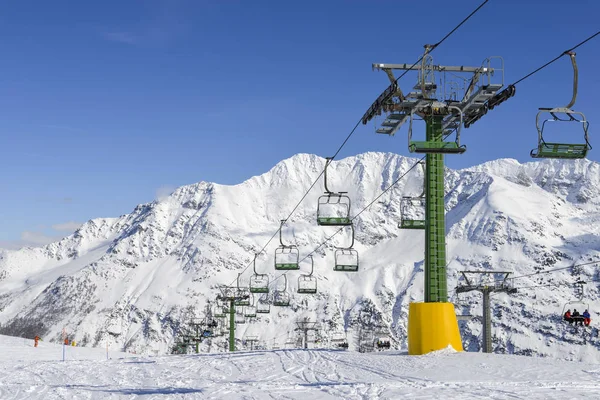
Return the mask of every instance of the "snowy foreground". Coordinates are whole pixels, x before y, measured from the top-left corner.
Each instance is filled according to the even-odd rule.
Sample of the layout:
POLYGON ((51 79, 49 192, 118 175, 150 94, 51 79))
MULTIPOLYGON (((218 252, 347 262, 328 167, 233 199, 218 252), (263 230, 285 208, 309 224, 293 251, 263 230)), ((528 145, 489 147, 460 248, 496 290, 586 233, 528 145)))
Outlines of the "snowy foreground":
POLYGON ((516 398, 547 399, 600 398, 600 365, 521 356, 474 353, 457 353, 445 350, 422 356, 411 356, 395 351, 369 354, 327 350, 287 350, 178 356, 138 357, 132 354, 110 352, 107 360, 106 350, 100 349, 70 347, 66 349, 66 361, 62 362, 62 346, 40 342, 38 349, 29 340, 0 336, 0 399, 100 399, 109 398, 180 399, 184 398, 245 399, 332 399, 336 398, 357 399, 401 398, 420 399, 512 399, 516 398))

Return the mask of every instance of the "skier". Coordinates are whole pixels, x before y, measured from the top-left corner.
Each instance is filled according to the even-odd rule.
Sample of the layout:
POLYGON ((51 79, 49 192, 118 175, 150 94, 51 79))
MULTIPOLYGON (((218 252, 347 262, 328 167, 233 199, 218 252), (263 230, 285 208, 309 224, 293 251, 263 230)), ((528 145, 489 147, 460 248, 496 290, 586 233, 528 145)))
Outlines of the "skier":
POLYGON ((34 347, 38 347, 38 343, 40 339, 40 338, 37 334, 34 339, 34 347))
POLYGON ((579 312, 575 309, 574 310, 572 316, 572 320, 573 320, 575 325, 576 325, 579 323, 582 327, 583 323, 583 318, 579 312))
POLYGON ((590 322, 591 322, 591 318, 590 314, 587 309, 586 309, 582 315, 584 319, 584 322, 585 326, 589 326, 590 322))
POLYGON ((568 322, 570 323, 568 324, 572 324, 573 320, 572 318, 570 309, 569 309, 565 312, 564 316, 564 320, 568 322))

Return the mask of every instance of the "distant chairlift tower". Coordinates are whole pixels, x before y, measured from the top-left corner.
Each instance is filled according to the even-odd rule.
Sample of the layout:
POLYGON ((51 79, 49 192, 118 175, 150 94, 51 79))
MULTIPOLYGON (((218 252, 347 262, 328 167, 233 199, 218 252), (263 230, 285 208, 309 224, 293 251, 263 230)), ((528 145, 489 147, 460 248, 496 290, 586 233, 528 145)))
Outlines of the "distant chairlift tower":
POLYGON ((462 351, 462 344, 453 305, 448 303, 446 267, 444 188, 444 154, 463 154, 467 147, 460 144, 460 129, 469 127, 487 113, 490 100, 496 106, 515 94, 514 88, 498 93, 504 84, 504 63, 501 57, 489 57, 478 67, 434 65, 430 53, 435 46, 425 45, 425 51, 420 65, 402 64, 373 64, 373 69, 384 70, 392 83, 376 100, 363 116, 361 123, 365 124, 376 116, 385 113, 386 118, 376 132, 393 136, 403 124, 408 123, 408 146, 410 152, 425 154, 425 290, 424 303, 411 303, 409 309, 408 340, 409 354, 423 354, 452 345, 457 350, 462 351), (393 70, 418 70, 417 82, 412 91, 406 94, 399 88, 393 70), (426 127, 425 140, 414 140, 413 135, 413 123, 418 119, 424 120, 426 127), (441 86, 437 83, 435 74, 441 74, 441 86), (454 141, 445 139, 454 134, 454 141), (492 62, 498 63, 498 67, 492 67, 492 62), (462 73, 469 76, 461 78, 462 73))
POLYGON ((460 283, 455 290, 456 294, 464 293, 472 291, 480 291, 483 295, 483 352, 488 353, 492 353, 491 317, 490 294, 504 292, 504 293, 513 294, 517 292, 517 289, 508 284, 507 279, 512 272, 494 271, 461 271, 464 283, 460 283), (473 276, 478 275, 483 278, 476 282, 473 276), (500 279, 494 279, 493 275, 501 275, 500 279), (491 281, 484 279, 489 277, 493 278, 491 281), (471 279, 467 276, 471 276, 471 279))

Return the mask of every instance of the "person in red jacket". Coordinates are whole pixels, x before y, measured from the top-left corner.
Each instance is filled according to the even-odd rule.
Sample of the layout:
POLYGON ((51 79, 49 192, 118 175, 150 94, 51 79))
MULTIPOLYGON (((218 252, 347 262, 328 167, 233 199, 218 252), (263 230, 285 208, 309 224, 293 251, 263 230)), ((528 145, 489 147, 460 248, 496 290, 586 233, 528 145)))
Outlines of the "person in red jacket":
POLYGON ((40 337, 36 335, 34 339, 34 347, 38 347, 38 343, 40 339, 40 337))
POLYGON ((565 312, 564 316, 564 320, 568 322, 570 323, 568 324, 572 324, 572 322, 573 322, 570 309, 569 309, 565 312))

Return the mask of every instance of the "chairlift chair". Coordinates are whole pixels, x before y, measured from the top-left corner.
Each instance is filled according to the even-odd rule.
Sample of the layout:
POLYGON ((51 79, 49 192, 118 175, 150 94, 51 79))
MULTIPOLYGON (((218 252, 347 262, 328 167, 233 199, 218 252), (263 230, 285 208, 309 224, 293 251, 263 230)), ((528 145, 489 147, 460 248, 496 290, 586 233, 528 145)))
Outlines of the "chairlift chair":
POLYGON ((577 95, 578 77, 578 69, 575 58, 575 52, 570 51, 565 53, 569 55, 573 69, 573 91, 572 98, 569 104, 564 107, 548 108, 540 108, 536 116, 536 125, 538 133, 538 146, 530 152, 531 157, 536 158, 580 159, 586 157, 587 153, 591 148, 588 138, 588 131, 589 123, 586 119, 583 113, 574 111, 571 108, 575 103, 577 95), (583 131, 583 142, 573 143, 546 142, 543 136, 547 122, 568 122, 581 124, 583 131), (541 115, 546 113, 550 113, 551 117, 546 119, 540 123, 541 115))
POLYGON ((249 288, 240 286, 240 281, 239 283, 241 273, 239 273, 237 279, 237 291, 234 303, 237 306, 246 306, 250 305, 250 297, 251 293, 249 288))
MULTIPOLYGON (((398 227, 402 229, 425 229, 425 209, 426 205, 425 192, 425 185, 423 185, 423 190, 419 197, 403 196, 400 203, 400 211, 401 219, 398 227)), ((423 174, 425 177, 425 167, 424 162, 420 161, 419 163, 423 170, 423 174)))
MULTIPOLYGON (((460 145, 460 134, 463 123, 462 111, 458 106, 447 105, 448 110, 455 110, 456 112, 449 115, 445 124, 443 121, 435 120, 430 123, 432 129, 437 128, 432 125, 440 123, 444 134, 449 134, 455 131, 456 133, 455 141, 418 141, 412 140, 412 129, 415 111, 415 107, 411 110, 409 127, 408 132, 409 152, 414 153, 437 154, 463 154, 466 150, 466 145, 460 145)), ((433 108, 430 106, 431 110, 433 114, 433 108)))
POLYGON ((426 201, 425 197, 415 197, 405 196, 402 197, 400 206, 401 210, 401 220, 399 226, 402 229, 425 229, 425 209, 426 201))
POLYGON ((579 280, 574 284, 575 294, 576 300, 570 301, 564 304, 562 312, 563 317, 567 310, 576 310, 578 307, 581 313, 585 310, 590 310, 590 303, 584 300, 585 295, 584 294, 584 286, 586 282, 582 281, 583 280, 579 280))
POLYGON ((216 318, 224 318, 225 316, 225 312, 223 303, 221 300, 217 300, 216 304, 213 306, 212 315, 216 318))
POLYGON ((358 271, 359 267, 359 259, 358 252, 353 248, 354 242, 354 226, 350 224, 352 231, 352 240, 350 246, 346 248, 336 247, 336 250, 334 254, 334 258, 335 262, 333 270, 340 272, 354 272, 358 271))
POLYGON ((287 292, 287 278, 285 274, 283 275, 285 284, 284 285, 284 289, 282 290, 276 289, 273 293, 273 305, 279 307, 285 307, 289 306, 290 302, 290 296, 287 292))
POLYGON ((264 294, 264 295, 260 297, 257 303, 256 310, 256 312, 262 314, 266 314, 270 313, 270 305, 269 300, 266 294, 264 294))
POLYGON ((254 266, 254 274, 250 277, 249 284, 249 288, 251 293, 268 293, 269 289, 269 276, 266 274, 258 274, 256 270, 256 262, 257 254, 255 254, 253 262, 254 266))
POLYGON ((244 316, 247 318, 255 318, 257 315, 257 309, 255 306, 252 305, 244 307, 244 316))
POLYGON ((351 199, 345 194, 348 192, 332 192, 328 189, 327 182, 327 168, 333 158, 327 157, 324 172, 324 180, 325 194, 319 197, 317 211, 317 224, 323 226, 343 226, 350 225, 352 222, 350 217, 351 199))
POLYGON ((236 309, 234 320, 236 324, 245 324, 246 322, 246 320, 244 312, 244 307, 240 307, 236 309))
POLYGON ((275 251, 275 259, 274 261, 276 270, 299 270, 299 251, 296 245, 285 245, 282 240, 282 233, 283 227, 285 220, 281 220, 281 224, 279 232, 280 245, 275 251))
POLYGON ((335 332, 332 334, 331 341, 333 347, 341 348, 346 349, 348 348, 348 343, 346 339, 346 334, 343 332, 335 332))
POLYGON ((312 255, 308 257, 310 257, 311 261, 311 270, 310 274, 306 275, 303 274, 299 276, 298 281, 298 285, 297 292, 300 294, 313 294, 317 293, 317 279, 313 276, 314 268, 314 261, 312 255))

